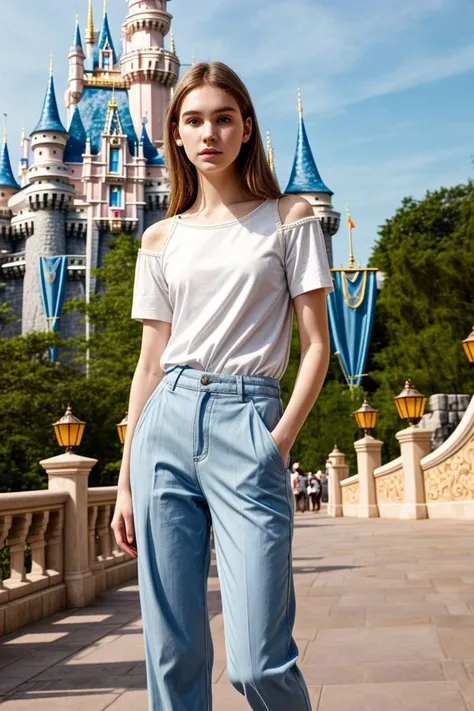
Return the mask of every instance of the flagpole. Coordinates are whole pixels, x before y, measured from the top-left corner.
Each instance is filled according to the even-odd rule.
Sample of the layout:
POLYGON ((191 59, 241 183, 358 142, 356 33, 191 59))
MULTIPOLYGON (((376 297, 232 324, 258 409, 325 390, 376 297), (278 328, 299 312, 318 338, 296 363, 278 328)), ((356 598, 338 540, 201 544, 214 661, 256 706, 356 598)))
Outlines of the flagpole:
POLYGON ((346 206, 348 226, 349 240, 349 268, 355 268, 355 258, 353 250, 353 244, 352 231, 355 225, 354 224, 351 217, 349 205, 346 206))

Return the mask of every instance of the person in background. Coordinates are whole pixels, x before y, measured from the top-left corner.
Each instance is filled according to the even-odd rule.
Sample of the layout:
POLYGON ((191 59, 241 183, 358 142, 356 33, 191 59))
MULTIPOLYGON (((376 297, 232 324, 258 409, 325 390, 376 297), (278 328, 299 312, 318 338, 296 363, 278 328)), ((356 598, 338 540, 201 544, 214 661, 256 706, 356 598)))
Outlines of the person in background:
POLYGON ((297 509, 302 513, 306 512, 307 506, 307 478, 304 472, 301 467, 298 467, 297 472, 298 477, 297 481, 296 502, 297 509))
POLYGON ((319 511, 321 507, 321 501, 322 487, 320 477, 322 471, 318 471, 314 476, 311 472, 308 478, 308 487, 307 492, 311 501, 312 507, 312 511, 319 511))

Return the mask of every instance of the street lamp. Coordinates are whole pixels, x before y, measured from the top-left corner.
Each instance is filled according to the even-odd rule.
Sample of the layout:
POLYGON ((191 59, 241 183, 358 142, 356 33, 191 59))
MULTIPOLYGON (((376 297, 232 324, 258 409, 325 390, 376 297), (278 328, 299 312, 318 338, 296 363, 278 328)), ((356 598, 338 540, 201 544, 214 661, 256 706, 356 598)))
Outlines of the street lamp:
POLYGON ((397 396, 394 399, 400 418, 408 421, 409 425, 416 425, 422 419, 426 403, 428 398, 423 395, 416 390, 412 382, 408 379, 405 383, 405 389, 397 396))
POLYGON ((120 423, 116 425, 118 432, 119 438, 122 445, 124 444, 126 436, 128 421, 128 411, 125 416, 120 423))
POLYGON ((78 447, 80 445, 83 435, 85 429, 86 423, 80 420, 74 416, 70 405, 68 405, 65 415, 53 425, 56 437, 59 445, 66 448, 66 452, 71 452, 74 447, 78 447))
POLYGON ((462 342, 465 352, 470 363, 474 363, 474 326, 471 334, 465 339, 462 342))
POLYGON ((376 427, 379 416, 379 411, 371 407, 365 398, 361 407, 356 411, 353 414, 359 428, 363 430, 365 435, 370 435, 372 430, 376 427))

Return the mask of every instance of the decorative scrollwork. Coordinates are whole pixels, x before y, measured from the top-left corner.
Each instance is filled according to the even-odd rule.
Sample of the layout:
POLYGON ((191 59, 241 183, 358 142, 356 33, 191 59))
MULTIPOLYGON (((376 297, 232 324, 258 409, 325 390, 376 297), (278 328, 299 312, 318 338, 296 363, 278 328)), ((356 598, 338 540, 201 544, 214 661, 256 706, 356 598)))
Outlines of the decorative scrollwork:
POLYGON ((377 503, 402 503, 404 500, 404 479, 403 470, 399 469, 384 476, 377 477, 375 481, 376 487, 377 503))
POLYGON ((462 449, 437 466, 424 472, 426 501, 457 501, 474 499, 474 436, 462 449))
POLYGON ((358 482, 342 487, 342 496, 343 504, 359 504, 359 483, 358 482))

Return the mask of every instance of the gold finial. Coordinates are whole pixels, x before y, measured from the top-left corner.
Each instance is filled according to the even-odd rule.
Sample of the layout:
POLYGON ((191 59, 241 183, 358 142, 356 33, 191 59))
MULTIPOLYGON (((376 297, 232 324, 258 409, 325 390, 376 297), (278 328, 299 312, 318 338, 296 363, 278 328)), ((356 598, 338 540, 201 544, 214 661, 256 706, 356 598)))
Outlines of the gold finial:
POLYGON ((8 133, 7 118, 7 114, 4 114, 5 120, 4 119, 3 136, 3 143, 6 144, 7 142, 8 133))
POLYGON ((304 116, 303 115, 303 106, 301 92, 299 85, 298 87, 298 112, 300 117, 304 116))
POLYGON ((170 52, 175 53, 176 53, 175 41, 174 34, 173 30, 171 28, 170 39, 170 52))
POLYGON ((95 38, 94 24, 93 17, 93 5, 92 0, 89 0, 88 13, 88 18, 86 34, 86 44, 94 44, 95 38))
POLYGON ((195 54, 193 51, 192 64, 192 66, 195 66, 196 63, 195 54))
POLYGON ((107 13, 107 0, 104 0, 103 7, 103 15, 105 16, 107 13))
POLYGON ((269 165, 271 170, 274 175, 275 173, 274 150, 271 141, 270 131, 268 129, 266 134, 267 146, 267 156, 269 165))
POLYGON ((112 95, 111 99, 108 104, 109 109, 113 109, 118 108, 115 91, 115 86, 113 86, 112 89, 112 95))
POLYGON ((351 216, 349 203, 346 206, 347 218, 349 237, 349 268, 355 268, 355 258, 353 250, 353 246, 352 231, 355 227, 354 223, 351 216))
POLYGON ((22 127, 21 137, 20 142, 20 147, 22 147, 24 146, 25 136, 25 127, 22 127))
POLYGON ((53 76, 54 68, 53 57, 53 53, 51 50, 50 55, 50 59, 49 74, 51 78, 53 76))

